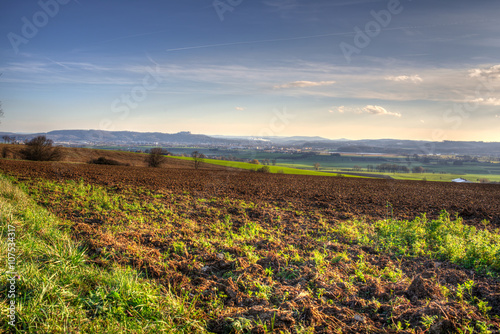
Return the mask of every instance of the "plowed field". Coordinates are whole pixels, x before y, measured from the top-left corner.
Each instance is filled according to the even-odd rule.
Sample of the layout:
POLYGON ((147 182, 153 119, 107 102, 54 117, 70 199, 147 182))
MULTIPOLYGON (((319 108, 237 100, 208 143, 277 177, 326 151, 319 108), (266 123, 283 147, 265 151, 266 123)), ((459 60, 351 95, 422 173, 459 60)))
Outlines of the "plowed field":
POLYGON ((136 186, 180 192, 185 191, 204 197, 209 196, 225 196, 247 200, 282 203, 293 202, 299 209, 318 208, 333 217, 342 219, 358 216, 376 219, 387 218, 388 215, 400 219, 412 219, 425 212, 429 218, 438 217, 441 211, 445 210, 452 215, 459 214, 466 222, 480 226, 481 220, 489 220, 492 227, 500 227, 500 185, 489 184, 461 184, 438 182, 420 182, 395 180, 328 177, 316 177, 293 175, 265 174, 243 171, 218 169, 208 170, 196 170, 185 168, 168 168, 156 169, 137 167, 105 166, 59 163, 39 163, 33 162, 0 160, 0 169, 9 174, 21 177, 37 177, 55 180, 60 179, 83 180, 90 183, 108 186, 136 186))
POLYGON ((500 185, 459 184, 267 174, 221 170, 161 169, 0 160, 0 170, 15 177, 36 200, 70 224, 75 237, 87 246, 94 262, 105 267, 115 263, 133 266, 198 305, 209 331, 220 333, 397 333, 477 333, 500 330, 500 284, 497 276, 500 272, 498 228, 500 224, 500 185), (443 210, 463 217, 463 223, 443 214, 443 210), (414 220, 413 224, 405 225, 396 220, 414 220), (428 219, 414 219, 425 212, 428 219), (467 246, 479 245, 470 252, 467 246))

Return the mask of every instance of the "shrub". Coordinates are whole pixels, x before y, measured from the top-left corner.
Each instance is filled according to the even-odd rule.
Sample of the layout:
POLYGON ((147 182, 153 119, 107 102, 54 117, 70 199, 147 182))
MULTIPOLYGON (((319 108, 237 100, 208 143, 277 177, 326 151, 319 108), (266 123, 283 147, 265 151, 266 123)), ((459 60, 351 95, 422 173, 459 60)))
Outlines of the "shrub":
POLYGON ((145 161, 149 167, 159 167, 166 162, 166 157, 164 156, 169 154, 170 153, 166 150, 161 148, 155 148, 151 149, 149 154, 145 159, 145 161))
POLYGON ((88 162, 89 164, 108 165, 123 165, 130 166, 130 164, 122 163, 118 161, 111 159, 110 159, 103 157, 99 157, 99 158, 91 160, 88 162))
POLYGON ((260 168, 259 168, 255 171, 262 173, 270 173, 271 171, 270 172, 270 167, 266 165, 267 166, 264 166, 260 168))
POLYGON ((28 141, 25 141, 25 145, 26 147, 22 150, 20 152, 23 159, 35 161, 57 161, 62 159, 62 152, 60 147, 54 147, 52 140, 48 139, 44 136, 38 136, 28 141))
POLYGON ((196 169, 200 168, 203 162, 204 162, 205 156, 204 154, 197 151, 193 151, 191 155, 193 159, 194 164, 194 168, 196 169))

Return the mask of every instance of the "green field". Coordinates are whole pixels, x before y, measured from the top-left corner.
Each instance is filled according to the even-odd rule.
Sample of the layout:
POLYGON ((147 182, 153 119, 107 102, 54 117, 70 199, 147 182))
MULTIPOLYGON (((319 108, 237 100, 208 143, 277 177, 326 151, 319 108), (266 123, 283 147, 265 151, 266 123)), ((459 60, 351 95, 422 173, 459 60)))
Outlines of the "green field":
POLYGON ((204 162, 221 166, 254 170, 263 166, 240 161, 249 161, 255 159, 262 163, 266 160, 272 173, 331 176, 333 174, 339 174, 347 176, 351 173, 361 174, 366 173, 368 178, 374 174, 388 176, 395 179, 408 180, 421 180, 449 182, 456 178, 464 178, 473 182, 500 182, 500 163, 495 159, 481 158, 476 161, 467 161, 454 164, 459 158, 455 156, 433 156, 416 158, 407 156, 366 154, 316 154, 308 151, 291 153, 281 152, 267 152, 260 150, 244 150, 196 148, 192 147, 177 147, 173 148, 167 148, 176 158, 188 160, 192 152, 196 150, 208 157, 204 162), (389 164, 406 167, 410 170, 417 167, 425 168, 425 173, 399 173, 377 171, 376 166, 389 164), (315 164, 320 164, 319 171, 315 170, 315 164), (368 166, 372 166, 373 170, 368 170, 368 166))
MULTIPOLYGON (((338 175, 335 172, 335 174, 310 170, 300 169, 291 167, 281 166, 268 166, 271 173, 281 173, 286 174, 305 175, 328 176, 338 175)), ((244 162, 228 161, 223 160, 207 159, 203 159, 204 163, 207 163, 225 167, 245 169, 246 170, 256 170, 264 166, 244 162)), ((178 157, 172 156, 171 158, 179 159, 184 160, 193 160, 189 157, 178 157)), ((345 176, 350 176, 348 175, 342 175, 345 176)), ((356 177, 355 175, 351 177, 356 177)))

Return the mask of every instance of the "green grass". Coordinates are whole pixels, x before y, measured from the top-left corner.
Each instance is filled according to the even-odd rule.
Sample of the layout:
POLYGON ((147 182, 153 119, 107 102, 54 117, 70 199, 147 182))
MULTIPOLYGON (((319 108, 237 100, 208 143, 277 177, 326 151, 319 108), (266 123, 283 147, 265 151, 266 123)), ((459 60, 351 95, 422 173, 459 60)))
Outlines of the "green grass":
MULTIPOLYGON (((271 173, 278 173, 300 175, 305 175, 328 176, 333 176, 336 174, 315 171, 307 170, 303 170, 295 168, 286 167, 278 166, 268 166, 271 173)), ((206 163, 225 167, 238 168, 248 170, 255 170, 259 168, 263 167, 263 165, 258 165, 249 163, 241 162, 220 160, 210 159, 204 159, 204 163, 206 163)), ((193 160, 189 157, 168 157, 171 158, 186 160, 193 160)), ((348 177, 350 175, 342 175, 348 177)))
POLYGON ((204 324, 196 319, 198 314, 193 304, 174 295, 154 282, 143 278, 134 270, 117 266, 102 268, 90 262, 85 250, 70 237, 69 230, 62 221, 35 204, 27 195, 17 188, 5 176, 0 176, 0 223, 2 246, 0 253, 0 261, 6 264, 8 260, 8 253, 15 253, 17 257, 15 265, 16 278, 11 281, 15 283, 15 296, 9 296, 11 285, 10 280, 13 275, 9 272, 10 268, 2 266, 0 277, 1 330, 5 332, 30 333, 75 333, 79 332, 92 333, 182 333, 203 332, 204 324), (8 323, 9 307, 11 301, 15 301, 15 322, 13 327, 8 323), (8 250, 6 241, 10 238, 16 248, 8 250), (10 230, 15 230, 15 235, 9 234, 10 230))
MULTIPOLYGON (((500 175, 493 175, 471 174, 449 174, 427 173, 396 173, 378 172, 352 172, 361 174, 365 173, 370 174, 377 174, 382 175, 389 176, 395 179, 404 180, 422 180, 444 182, 450 182, 454 179, 459 178, 464 178, 468 180, 473 182, 477 182, 481 179, 487 179, 493 182, 500 182, 500 175)), ((345 170, 337 169, 324 169, 334 173, 345 173, 345 170)))
MULTIPOLYGON (((352 242, 372 246, 383 252, 407 256, 422 256, 452 262, 478 271, 493 276, 500 274, 500 237, 498 229, 494 233, 487 230, 480 230, 473 226, 463 224, 462 219, 458 217, 451 219, 449 213, 443 212, 439 219, 429 220, 424 216, 411 221, 386 219, 370 224, 360 220, 341 222, 333 229, 333 233, 341 236, 352 242)), ((483 224, 488 225, 487 220, 483 224)))

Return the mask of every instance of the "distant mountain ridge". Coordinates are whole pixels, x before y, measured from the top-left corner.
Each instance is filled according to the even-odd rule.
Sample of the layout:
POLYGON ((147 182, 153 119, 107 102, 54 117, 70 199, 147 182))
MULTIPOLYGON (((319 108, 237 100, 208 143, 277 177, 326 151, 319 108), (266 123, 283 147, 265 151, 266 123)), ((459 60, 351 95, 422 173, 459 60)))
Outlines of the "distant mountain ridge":
POLYGON ((333 140, 317 136, 264 137, 236 136, 211 136, 200 134, 193 134, 188 131, 179 132, 174 134, 153 132, 82 130, 56 130, 45 133, 24 134, 4 132, 0 133, 0 138, 4 136, 16 137, 19 142, 40 135, 44 135, 58 144, 99 146, 106 145, 119 145, 136 146, 145 145, 177 146, 186 145, 209 147, 213 146, 229 148, 235 148, 268 147, 272 146, 285 147, 301 150, 325 151, 345 153, 361 153, 414 154, 424 155, 431 154, 482 155, 500 156, 500 142, 449 141, 437 142, 413 140, 383 139, 352 140, 342 139, 333 140))
POLYGON ((49 139, 53 140, 56 143, 65 143, 85 145, 113 144, 129 145, 146 144, 167 144, 198 144, 202 143, 207 145, 228 144, 232 141, 215 138, 200 134, 192 134, 187 131, 172 134, 156 132, 111 131, 91 130, 56 130, 45 133, 24 134, 8 133, 0 133, 0 136, 8 135, 13 136, 22 141, 28 139, 41 135, 45 135, 49 139))

